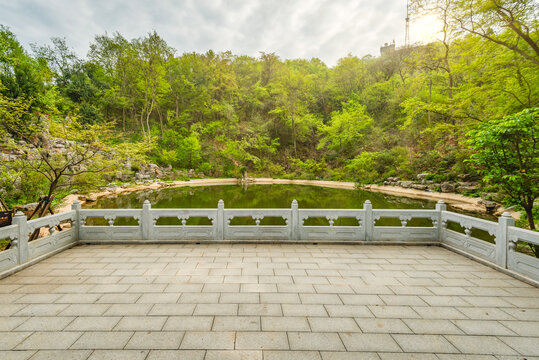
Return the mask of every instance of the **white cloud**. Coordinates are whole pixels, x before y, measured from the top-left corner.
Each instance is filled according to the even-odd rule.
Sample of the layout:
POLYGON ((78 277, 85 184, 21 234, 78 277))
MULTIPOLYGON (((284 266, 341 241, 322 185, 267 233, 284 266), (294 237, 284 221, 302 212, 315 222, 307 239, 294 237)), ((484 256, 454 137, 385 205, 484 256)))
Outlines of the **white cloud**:
POLYGON ((178 53, 232 50, 233 54, 257 56, 260 51, 274 52, 282 58, 303 58, 318 57, 331 66, 335 65, 338 59, 350 53, 359 56, 379 54, 379 46, 394 39, 399 43, 403 43, 404 33, 405 0, 166 0, 158 1, 122 0, 0 0, 0 24, 9 26, 26 48, 31 43, 46 44, 52 36, 66 37, 68 43, 81 56, 85 56, 95 35, 118 31, 128 39, 140 37, 155 29, 178 53))

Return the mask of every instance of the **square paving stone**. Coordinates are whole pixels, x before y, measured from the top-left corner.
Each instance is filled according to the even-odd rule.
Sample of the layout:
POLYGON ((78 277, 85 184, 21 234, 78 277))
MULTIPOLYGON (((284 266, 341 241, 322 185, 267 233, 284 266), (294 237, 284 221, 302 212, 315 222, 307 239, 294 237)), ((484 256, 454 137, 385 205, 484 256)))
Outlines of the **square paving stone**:
POLYGON ((458 350, 453 346, 441 335, 418 335, 394 334, 393 337, 397 342, 404 352, 411 353, 458 353, 458 350))
POLYGON ((17 349, 22 350, 28 350, 32 349, 39 350, 59 350, 68 348, 81 336, 82 332, 35 332, 15 348, 17 349))
POLYGON ((120 321, 121 317, 78 317, 72 322, 67 326, 66 331, 111 331, 117 324, 120 321))
POLYGON ((339 295, 344 304, 349 305, 382 305, 384 304, 380 297, 377 295, 368 295, 370 294, 362 295, 356 295, 343 294, 339 295))
POLYGON ((155 304, 151 309, 147 315, 168 315, 166 316, 193 315, 196 305, 194 304, 155 304))
POLYGON ((301 303, 306 304, 320 304, 324 305, 333 304, 342 304, 342 301, 338 295, 334 294, 299 294, 299 295, 301 299, 301 303))
POLYGON ((378 356, 383 360, 415 360, 413 359, 422 360, 439 360, 439 359, 435 354, 421 353, 378 353, 378 356))
POLYGON ((109 316, 140 316, 147 315, 152 307, 152 304, 113 304, 105 313, 104 315, 109 316))
MULTIPOLYGON (((23 304, 3 304, 0 308, 0 316, 4 317, 5 316, 10 316, 14 314, 27 306, 23 304)), ((33 316, 31 315, 19 315, 22 316, 33 316)))
POLYGON ((70 347, 73 349, 123 349, 133 334, 133 332, 86 332, 70 347))
POLYGON ((395 318, 399 319, 408 318, 420 318, 421 316, 417 313, 409 306, 375 306, 371 305, 367 307, 374 315, 377 318, 395 318))
POLYGON ((93 350, 40 350, 31 357, 31 360, 56 360, 60 359, 79 360, 85 360, 89 357, 93 350))
POLYGON ((260 295, 257 293, 222 293, 219 299, 219 303, 226 304, 255 304, 259 303, 260 295))
POLYGON ((243 315, 264 316, 282 316, 283 314, 282 308, 280 304, 239 304, 238 315, 243 316, 243 315))
POLYGON ((367 306, 359 305, 326 305, 325 307, 330 317, 373 317, 373 313, 371 312, 367 306))
POLYGON ((260 318, 255 316, 216 316, 213 323, 212 331, 260 331, 260 318))
POLYGON ((324 317, 328 315, 323 305, 314 305, 292 304, 282 304, 282 308, 284 316, 324 316, 324 317))
POLYGON ((537 337, 500 337, 500 339, 512 348, 519 352, 521 354, 527 356, 539 356, 539 342, 537 337))
MULTIPOLYGON (((460 307, 457 309, 467 317, 467 318, 475 320, 515 320, 515 318, 507 313, 497 308, 477 307, 460 307)), ((461 318, 464 319, 464 317, 461 318)))
POLYGON ((238 315, 238 304, 198 304, 195 308, 194 315, 238 315))
POLYGON ((321 357, 318 351, 264 351, 264 360, 321 360, 321 357))
POLYGON ((262 331, 310 331, 309 323, 307 322, 307 318, 303 317, 261 317, 261 321, 262 331))
POLYGON ((160 304, 175 304, 180 297, 180 293, 149 293, 147 294, 143 294, 139 299, 138 297, 137 303, 160 304))
POLYGON ((72 317, 61 317, 58 316, 54 317, 32 317, 18 327, 17 327, 16 331, 58 331, 62 330, 76 318, 72 317))
POLYGON ((451 335, 445 335, 446 339, 450 341, 461 353, 471 354, 514 355, 519 354, 509 347, 496 337, 489 336, 451 335))
POLYGON ((252 350, 209 350, 206 355, 205 360, 263 360, 263 355, 262 351, 252 350))
POLYGON ((520 359, 513 356, 502 356, 498 357, 498 358, 491 355, 481 355, 461 354, 436 354, 437 358, 441 360, 522 360, 524 359, 520 359))
POLYGON ((379 295, 386 305, 407 306, 415 305, 416 306, 420 306, 427 305, 419 296, 413 295, 379 295))
POLYGON ((141 296, 141 294, 133 293, 126 294, 122 293, 120 294, 105 294, 100 297, 97 301, 97 303, 114 304, 121 304, 123 303, 128 304, 132 304, 136 302, 141 296))
POLYGON ((180 296, 179 303, 194 304, 217 304, 219 301, 220 293, 185 293, 180 296))
MULTIPOLYGON (((468 317, 455 308, 451 307, 428 307, 424 306, 420 307, 415 305, 412 309, 416 312, 424 319, 443 319, 447 320, 458 319, 465 319, 468 317)), ((463 309, 462 307, 458 309, 463 309)))
POLYGON ((0 331, 10 331, 17 327, 29 319, 29 317, 0 317, 0 331))
POLYGON ((92 354, 87 360, 143 360, 147 358, 148 352, 147 350, 95 350, 92 354))
POLYGON ((274 284, 241 284, 240 292, 247 292, 268 293, 272 293, 277 292, 277 286, 274 284))
POLYGON ((471 320, 453 320, 453 323, 457 326, 467 334, 474 335, 508 335, 506 336, 517 335, 512 331, 499 322, 495 321, 471 320))
POLYGON ((501 321, 502 324, 517 334, 523 336, 537 336, 539 333, 539 322, 521 321, 501 321))
POLYGON ((235 349, 247 349, 270 350, 282 350, 289 349, 287 334, 284 332, 237 332, 236 335, 236 342, 235 349))
POLYGON ((405 324, 416 334, 462 334, 463 332, 449 320, 431 319, 404 319, 405 324))
POLYGON ((368 352, 321 352, 322 360, 380 360, 380 357, 376 353, 368 352))
POLYGON ((14 315, 19 316, 55 316, 59 314, 69 306, 66 304, 29 304, 23 308, 14 315))
POLYGON ((297 304, 301 303, 301 301, 298 294, 292 293, 260 293, 260 303, 283 304, 297 304))
POLYGON ((311 317, 307 320, 309 320, 310 325, 313 332, 361 332, 357 324, 353 318, 333 318, 315 317, 311 317))
POLYGON ((343 351, 345 350, 342 341, 337 333, 311 332, 289 332, 288 337, 291 350, 310 350, 343 351))
POLYGON ((152 331, 161 330, 167 318, 162 316, 129 316, 121 319, 114 329, 114 331, 152 331))
POLYGON ((203 350, 151 350, 146 360, 204 360, 206 352, 203 350))
POLYGON ((401 352, 400 348, 390 335, 384 334, 370 334, 348 333, 341 333, 340 336, 345 346, 347 351, 357 351, 378 352, 376 351, 385 352, 401 352))
POLYGON ((156 332, 135 332, 125 347, 127 349, 178 349, 184 336, 184 332, 175 332, 160 331, 156 332))
POLYGON ((210 331, 212 326, 213 320, 214 318, 211 316, 170 316, 167 320, 163 328, 164 331, 210 331))
POLYGON ((193 332, 189 331, 185 333, 180 349, 234 349, 235 337, 235 332, 193 332))
POLYGON ((31 335, 33 333, 29 332, 1 332, 0 335, 0 350, 10 350, 14 348, 25 339, 31 335))
POLYGON ((109 304, 71 304, 60 313, 60 315, 65 316, 99 316, 105 313, 112 306, 109 304))

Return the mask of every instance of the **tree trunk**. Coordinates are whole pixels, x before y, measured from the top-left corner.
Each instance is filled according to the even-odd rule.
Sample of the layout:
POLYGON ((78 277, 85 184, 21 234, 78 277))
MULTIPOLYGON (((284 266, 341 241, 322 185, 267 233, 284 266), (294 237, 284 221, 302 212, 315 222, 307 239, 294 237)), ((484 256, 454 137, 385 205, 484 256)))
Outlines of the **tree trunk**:
POLYGON ((154 104, 154 100, 152 99, 150 107, 146 114, 146 122, 148 138, 148 141, 151 141, 151 131, 149 121, 150 116, 153 111, 154 104))
POLYGON ((526 206, 525 209, 526 214, 528 218, 528 223, 531 230, 535 230, 535 226, 533 216, 533 203, 532 203, 531 207, 526 206))
POLYGON ((125 126, 125 109, 126 108, 122 107, 122 127, 124 134, 126 129, 125 126))
POLYGON ((431 113, 430 108, 432 92, 432 78, 430 78, 429 85, 429 93, 428 102, 429 106, 428 115, 428 123, 430 127, 431 121, 431 113))
MULTIPOLYGON (((535 226, 533 216, 533 201, 532 201, 530 206, 525 206, 525 211, 528 219, 528 223, 530 228, 530 230, 535 230, 535 226)), ((535 257, 539 258, 539 245, 528 243, 528 245, 533 253, 534 253, 535 257)))
POLYGON ((294 155, 297 159, 297 148, 296 139, 296 135, 295 120, 293 115, 292 118, 292 123, 293 137, 294 151, 294 155))

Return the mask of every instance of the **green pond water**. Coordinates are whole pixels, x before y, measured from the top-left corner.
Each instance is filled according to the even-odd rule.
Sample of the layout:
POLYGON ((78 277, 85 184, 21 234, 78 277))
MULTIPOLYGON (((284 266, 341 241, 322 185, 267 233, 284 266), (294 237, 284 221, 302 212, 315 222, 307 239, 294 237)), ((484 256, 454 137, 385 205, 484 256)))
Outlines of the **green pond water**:
MULTIPOLYGON (((292 200, 297 199, 300 208, 332 208, 336 209, 361 208, 366 200, 370 200, 374 209, 435 209, 435 201, 407 198, 360 190, 339 189, 313 186, 297 185, 255 185, 246 186, 234 185, 200 186, 167 188, 156 190, 135 192, 101 199, 86 208, 141 208, 144 201, 149 200, 154 208, 216 208, 219 199, 224 200, 225 208, 290 208, 292 200)), ((380 219, 375 224, 381 226, 401 226, 399 219, 380 219)), ((432 221, 425 219, 413 219, 408 222, 408 226, 432 226, 432 221)), ((260 225, 284 225, 284 220, 280 218, 264 218, 260 225)), ((173 218, 160 218, 156 225, 181 225, 180 220, 173 218)), ((186 224, 191 225, 208 225, 212 223, 206 218, 190 218, 186 224)), ((305 225, 329 225, 326 218, 311 218, 305 221, 305 225)), ((255 224, 254 220, 250 218, 236 218, 232 220, 231 225, 240 225, 255 224)), ((350 225, 358 225, 357 220, 353 219, 338 219, 333 225, 337 226, 350 225)), ((127 218, 118 218, 114 225, 137 225, 136 220, 127 218)), ((95 225, 106 225, 105 219, 88 219, 88 224, 95 225)), ((459 231, 458 226, 449 223, 449 227, 459 231)), ((475 234, 482 238, 482 234, 475 234)))

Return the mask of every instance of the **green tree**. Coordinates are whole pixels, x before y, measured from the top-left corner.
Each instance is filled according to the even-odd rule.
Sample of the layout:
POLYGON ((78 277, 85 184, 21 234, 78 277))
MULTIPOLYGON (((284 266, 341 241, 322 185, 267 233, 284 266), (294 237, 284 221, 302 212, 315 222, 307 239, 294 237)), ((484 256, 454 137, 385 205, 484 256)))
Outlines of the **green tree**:
POLYGON ((539 36, 537 14, 537 1, 533 0, 454 0, 453 17, 463 31, 473 34, 510 50, 532 63, 539 67, 539 36))
POLYGON ((333 112, 329 123, 320 127, 320 132, 322 136, 318 147, 334 150, 341 154, 351 154, 357 151, 357 147, 367 131, 373 124, 373 119, 368 116, 365 112, 365 106, 360 104, 357 96, 353 95, 351 99, 342 105, 343 107, 342 111, 333 112))
MULTIPOLYGON (((507 197, 515 204, 522 206, 527 215, 530 229, 535 230, 533 214, 534 201, 539 197, 539 108, 530 108, 516 114, 500 119, 488 121, 469 132, 469 144, 474 152, 470 160, 479 170, 483 176, 484 181, 492 184, 499 185, 507 197)), ((539 255, 539 246, 535 250, 539 255)))

